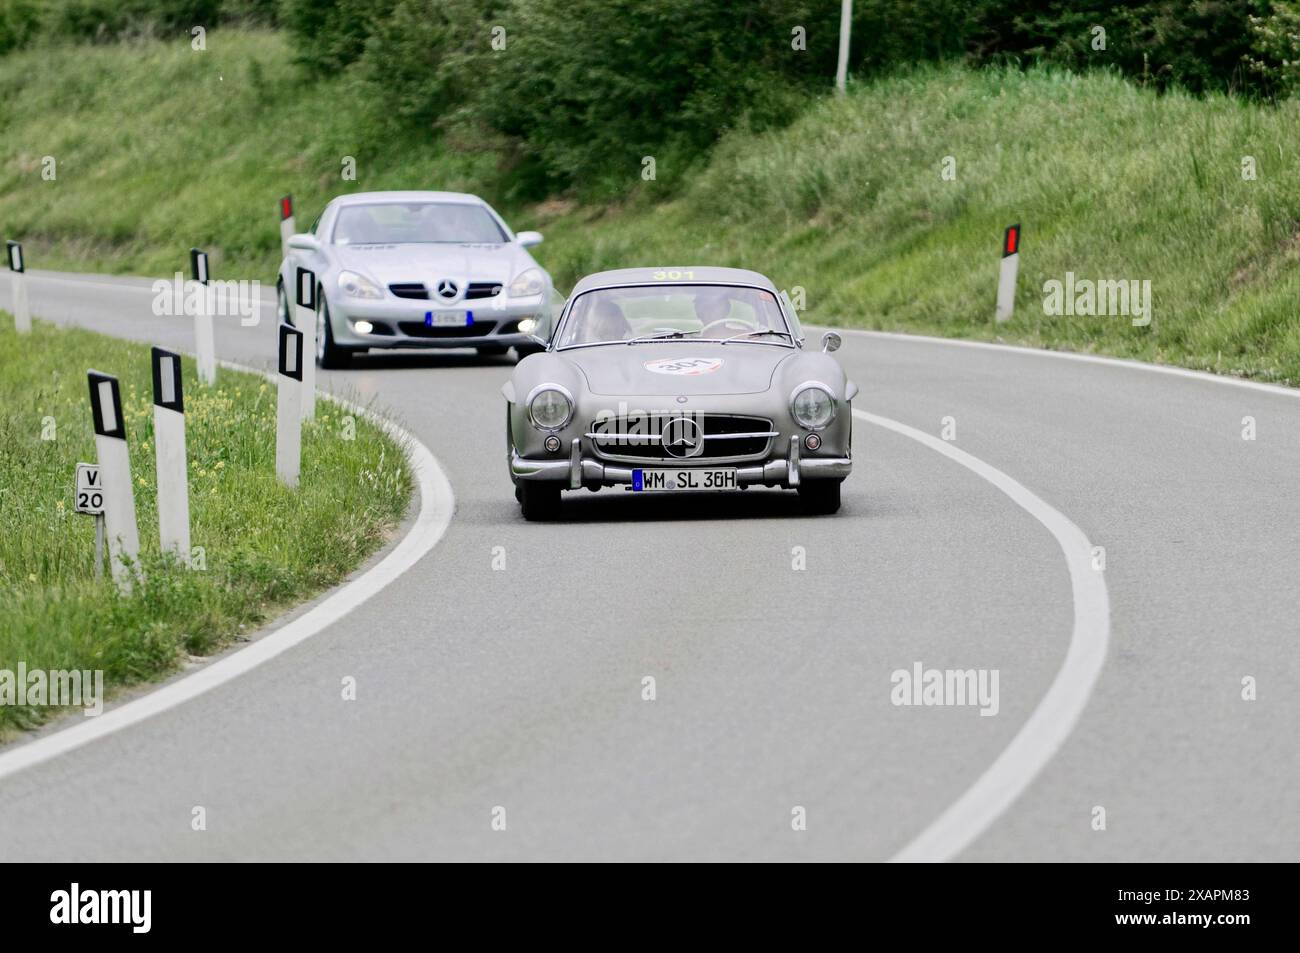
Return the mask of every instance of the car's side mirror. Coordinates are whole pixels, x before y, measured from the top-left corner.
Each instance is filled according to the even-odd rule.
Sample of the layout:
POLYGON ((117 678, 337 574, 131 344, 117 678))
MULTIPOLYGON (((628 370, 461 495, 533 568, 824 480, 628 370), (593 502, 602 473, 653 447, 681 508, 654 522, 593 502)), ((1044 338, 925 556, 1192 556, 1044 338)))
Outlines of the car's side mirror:
POLYGON ((288 247, 292 249, 306 251, 319 251, 321 246, 319 240, 313 235, 309 233, 293 234, 288 241, 288 247))
POLYGON ((517 242, 523 247, 532 247, 543 243, 543 236, 540 232, 534 231, 524 231, 517 233, 516 238, 517 242))
POLYGON ((842 337, 837 332, 829 331, 822 336, 822 348, 823 352, 828 353, 838 350, 842 344, 842 337))

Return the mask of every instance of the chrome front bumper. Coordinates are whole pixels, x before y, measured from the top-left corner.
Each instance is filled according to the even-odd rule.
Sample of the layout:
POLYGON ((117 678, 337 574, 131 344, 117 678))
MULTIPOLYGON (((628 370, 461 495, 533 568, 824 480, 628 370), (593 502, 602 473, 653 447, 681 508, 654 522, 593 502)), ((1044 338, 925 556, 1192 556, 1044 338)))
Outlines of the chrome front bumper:
MULTIPOLYGON (((589 485, 616 485, 633 483, 634 469, 711 469, 711 464, 655 462, 636 468, 625 465, 612 465, 583 456, 579 438, 571 441, 569 456, 543 459, 522 458, 512 449, 510 463, 514 479, 565 482, 570 490, 589 485)), ((850 474, 853 464, 851 458, 801 457, 799 436, 791 436, 787 455, 758 464, 735 466, 737 483, 742 486, 752 485, 796 487, 805 479, 843 479, 850 474)), ((724 464, 721 468, 733 468, 724 464)))

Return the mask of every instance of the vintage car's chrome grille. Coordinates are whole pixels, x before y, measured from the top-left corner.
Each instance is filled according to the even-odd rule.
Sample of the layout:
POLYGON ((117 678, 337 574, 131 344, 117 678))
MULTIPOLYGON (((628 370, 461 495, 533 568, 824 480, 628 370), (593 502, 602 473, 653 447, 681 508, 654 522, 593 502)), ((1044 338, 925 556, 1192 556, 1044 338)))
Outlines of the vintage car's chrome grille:
POLYGON ((388 285, 389 291, 396 297, 408 299, 428 299, 429 295, 426 286, 421 283, 396 283, 388 285))
MULTIPOLYGON (((604 420, 593 421, 587 434, 598 456, 615 461, 695 465, 704 463, 745 461, 765 457, 774 433, 770 419, 744 415, 704 414, 685 417, 700 425, 703 450, 696 456, 686 456, 680 447, 674 452, 664 444, 661 433, 651 432, 644 436, 621 433, 616 421, 604 420)), ((671 414, 655 418, 661 424, 670 419, 671 414)))

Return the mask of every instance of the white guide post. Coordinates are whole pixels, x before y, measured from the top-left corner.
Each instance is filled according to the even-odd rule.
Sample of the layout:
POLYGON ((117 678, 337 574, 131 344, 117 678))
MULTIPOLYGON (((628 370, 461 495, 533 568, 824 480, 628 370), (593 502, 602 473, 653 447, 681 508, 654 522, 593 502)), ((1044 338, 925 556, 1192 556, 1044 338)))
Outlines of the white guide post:
POLYGON ((995 321, 1000 324, 1010 319, 1013 313, 1018 271, 1018 257, 1021 226, 1017 223, 1006 228, 1004 235, 995 313, 995 321))
POLYGON ((216 382, 216 367, 213 316, 210 312, 207 287, 209 279, 208 255, 198 248, 191 248, 191 277, 199 286, 197 290, 195 316, 195 350, 197 362, 198 376, 201 382, 210 386, 216 382))
POLYGON ((179 355, 153 346, 151 353, 152 363, 158 512, 160 541, 162 552, 172 551, 184 564, 188 565, 191 552, 185 419, 182 388, 181 361, 179 355))
POLYGON ((21 243, 14 241, 7 241, 8 262, 13 293, 13 312, 16 331, 20 333, 29 333, 32 329, 25 272, 25 263, 21 243))
POLYGON ((279 342, 276 465, 277 476, 287 487, 296 488, 299 480, 301 449, 301 411, 303 352, 303 334, 285 323, 279 327, 279 342))
POLYGON ((279 203, 280 213, 280 231, 282 243, 282 257, 288 257, 289 250, 288 245, 289 238, 296 233, 296 229, 292 195, 286 195, 281 198, 279 203))

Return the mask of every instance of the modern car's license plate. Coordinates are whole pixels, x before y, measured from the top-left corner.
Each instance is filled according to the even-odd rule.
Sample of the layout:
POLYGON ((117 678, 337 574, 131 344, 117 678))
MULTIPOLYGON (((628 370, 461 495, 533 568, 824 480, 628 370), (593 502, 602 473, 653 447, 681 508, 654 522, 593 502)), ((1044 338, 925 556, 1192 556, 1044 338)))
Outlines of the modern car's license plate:
POLYGON ((631 491, 673 491, 728 490, 737 488, 736 473, 735 468, 724 468, 706 469, 691 468, 678 470, 666 469, 634 469, 631 491))
POLYGON ((425 316, 425 325, 432 327, 463 327, 471 325, 473 321, 472 312, 466 311, 428 311, 425 316))

